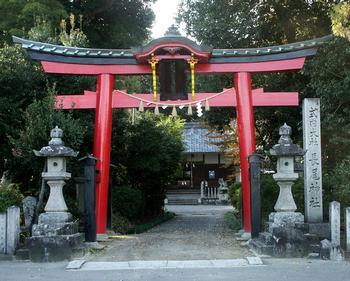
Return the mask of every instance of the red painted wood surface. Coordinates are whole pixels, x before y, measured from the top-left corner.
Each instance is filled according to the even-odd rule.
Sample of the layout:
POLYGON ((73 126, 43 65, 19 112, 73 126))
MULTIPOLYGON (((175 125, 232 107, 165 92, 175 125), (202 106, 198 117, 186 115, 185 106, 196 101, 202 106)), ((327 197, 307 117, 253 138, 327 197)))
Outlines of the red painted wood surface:
MULTIPOLYGON (((188 50, 195 55, 195 57, 201 61, 208 61, 209 57, 210 57, 211 53, 210 51, 200 51, 195 49, 191 46, 190 45, 179 42, 163 42, 155 45, 151 48, 143 52, 136 53, 136 59, 139 61, 147 61, 151 55, 151 54, 156 52, 156 50, 164 48, 184 48, 188 50)), ((177 57, 179 56, 175 54, 176 58, 177 57)))
MULTIPOLYGON (((263 89, 256 89, 252 91, 253 106, 299 106, 298 92, 264 92, 263 89)), ((64 95, 56 97, 56 108, 67 109, 92 109, 96 108, 96 100, 97 96, 95 92, 85 91, 83 95, 64 95)), ((232 88, 224 90, 219 96, 217 93, 197 93, 196 98, 197 102, 201 101, 202 105, 205 106, 205 101, 207 98, 211 107, 234 107, 237 105, 236 96, 232 88)), ((122 91, 114 90, 113 93, 113 97, 112 108, 136 108, 140 105, 140 100, 129 96, 122 91)), ((155 107, 153 100, 153 96, 150 94, 132 94, 136 97, 150 102, 151 103, 144 102, 144 108, 150 108, 155 107)), ((167 104, 171 106, 173 104, 182 104, 186 107, 191 101, 191 94, 188 94, 189 98, 187 101, 161 101, 160 104, 167 104)))
POLYGON ((98 97, 96 106, 95 119, 94 146, 94 155, 97 159, 96 172, 97 170, 96 185, 96 228, 97 234, 102 234, 106 233, 107 211, 110 162, 111 141, 112 123, 112 96, 114 84, 114 76, 109 74, 102 74, 98 79, 98 83, 97 87, 98 91, 98 97))
POLYGON ((237 116, 238 134, 240 158, 241 173, 242 193, 243 217, 244 226, 245 232, 251 232, 251 211, 249 167, 248 156, 252 154, 256 149, 255 140, 254 117, 253 101, 252 97, 251 80, 250 74, 245 72, 234 74, 236 92, 237 108, 237 116))
MULTIPOLYGON (((305 61, 305 57, 299 58, 283 60, 248 63, 209 63, 197 64, 195 68, 195 72, 198 73, 217 74, 222 73, 249 72, 275 72, 297 70, 301 69, 305 61)), ((151 70, 150 66, 146 64, 130 65, 95 65, 75 64, 54 62, 42 61, 41 63, 45 72, 52 73, 86 75, 95 75, 107 73, 119 75, 136 75, 151 74, 151 70)))

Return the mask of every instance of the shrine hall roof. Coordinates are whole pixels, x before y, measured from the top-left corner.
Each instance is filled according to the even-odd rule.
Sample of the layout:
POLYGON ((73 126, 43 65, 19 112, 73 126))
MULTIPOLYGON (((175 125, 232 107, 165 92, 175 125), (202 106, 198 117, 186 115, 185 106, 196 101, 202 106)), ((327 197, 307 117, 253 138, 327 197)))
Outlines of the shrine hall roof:
POLYGON ((185 153, 219 153, 221 152, 220 148, 216 145, 212 143, 216 141, 221 141, 216 138, 209 137, 209 131, 207 128, 203 127, 197 122, 186 122, 184 128, 183 135, 184 137, 185 153))
POLYGON ((69 47, 33 41, 13 36, 14 42, 22 45, 23 49, 27 50, 28 54, 35 60, 87 64, 137 64, 141 62, 138 59, 141 51, 141 57, 155 50, 159 47, 170 52, 176 51, 177 47, 186 48, 191 51, 200 55, 207 56, 209 63, 251 62, 256 62, 277 60, 290 59, 315 55, 318 47, 328 41, 332 40, 332 35, 305 41, 282 45, 258 48, 232 49, 212 49, 206 46, 201 46, 185 37, 172 35, 159 38, 152 41, 143 47, 126 49, 105 49, 85 48, 69 47))

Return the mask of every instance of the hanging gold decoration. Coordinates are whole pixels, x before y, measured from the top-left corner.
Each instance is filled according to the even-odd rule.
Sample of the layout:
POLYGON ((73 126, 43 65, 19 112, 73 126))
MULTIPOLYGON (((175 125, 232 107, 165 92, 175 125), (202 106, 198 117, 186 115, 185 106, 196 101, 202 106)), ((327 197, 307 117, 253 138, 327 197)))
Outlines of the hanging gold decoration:
POLYGON ((191 92, 192 100, 195 100, 195 77, 194 73, 195 65, 196 64, 198 63, 198 59, 195 59, 193 52, 191 55, 191 59, 189 59, 187 60, 190 66, 191 72, 191 92))
POLYGON ((153 100, 156 101, 157 101, 157 84, 156 69, 156 65, 158 62, 158 58, 157 60, 152 52, 151 60, 150 58, 148 61, 148 62, 151 66, 152 72, 153 90, 153 100))
POLYGON ((193 114, 192 111, 192 106, 190 103, 188 106, 188 110, 187 114, 191 116, 193 114))
POLYGON ((175 117, 177 116, 177 113, 175 105, 174 104, 172 111, 172 116, 175 117))
POLYGON ((144 110, 144 104, 142 100, 141 99, 139 106, 139 110, 138 108, 139 112, 143 112, 144 110))
POLYGON ((156 115, 159 115, 159 108, 157 103, 154 110, 154 114, 156 115))
POLYGON ((205 104, 205 109, 206 111, 210 111, 210 107, 208 99, 206 99, 205 104))

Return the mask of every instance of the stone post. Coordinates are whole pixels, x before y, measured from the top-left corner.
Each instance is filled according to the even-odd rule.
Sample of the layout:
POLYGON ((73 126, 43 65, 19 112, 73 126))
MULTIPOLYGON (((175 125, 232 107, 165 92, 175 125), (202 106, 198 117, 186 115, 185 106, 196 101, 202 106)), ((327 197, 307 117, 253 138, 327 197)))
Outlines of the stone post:
POLYGON ((340 203, 336 201, 334 201, 330 203, 329 208, 329 214, 331 229, 331 240, 332 246, 336 247, 340 246, 340 203))
POLYGON ((6 212, 2 212, 1 214, 0 212, 0 253, 5 254, 6 252, 6 247, 7 239, 6 234, 7 236, 6 230, 7 220, 7 216, 6 212))
POLYGON ((343 259, 340 247, 340 203, 336 201, 334 201, 330 203, 329 208, 329 215, 331 230, 331 243, 330 252, 329 256, 331 260, 341 260, 343 259))
POLYGON ((7 216, 6 243, 6 253, 10 255, 14 254, 17 247, 19 241, 20 227, 20 208, 16 206, 12 206, 7 209, 7 216))
POLYGON ((306 222, 313 223, 318 223, 323 222, 322 188, 322 177, 321 154, 321 140, 320 117, 320 98, 305 98, 303 101, 303 137, 304 149, 306 152, 304 159, 304 184, 305 216, 306 222))
POLYGON ((349 252, 350 252, 350 207, 346 207, 348 208, 345 208, 345 230, 346 246, 346 251, 349 252))
POLYGON ((204 197, 204 183, 205 182, 201 181, 201 194, 200 198, 203 199, 204 197))

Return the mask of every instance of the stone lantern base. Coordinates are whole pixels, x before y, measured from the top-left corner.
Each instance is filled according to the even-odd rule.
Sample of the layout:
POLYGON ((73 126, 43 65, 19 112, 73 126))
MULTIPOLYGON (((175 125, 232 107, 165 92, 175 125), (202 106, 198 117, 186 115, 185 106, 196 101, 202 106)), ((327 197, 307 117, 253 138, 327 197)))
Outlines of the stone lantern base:
POLYGON ((33 225, 32 232, 32 236, 26 240, 29 251, 30 260, 34 262, 53 262, 65 260, 69 260, 72 256, 75 249, 80 248, 84 240, 84 237, 82 233, 78 233, 78 222, 72 222, 72 215, 68 212, 50 212, 40 214, 38 224, 33 225))

